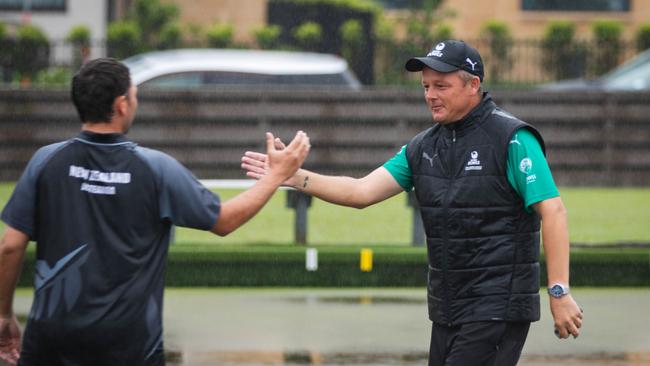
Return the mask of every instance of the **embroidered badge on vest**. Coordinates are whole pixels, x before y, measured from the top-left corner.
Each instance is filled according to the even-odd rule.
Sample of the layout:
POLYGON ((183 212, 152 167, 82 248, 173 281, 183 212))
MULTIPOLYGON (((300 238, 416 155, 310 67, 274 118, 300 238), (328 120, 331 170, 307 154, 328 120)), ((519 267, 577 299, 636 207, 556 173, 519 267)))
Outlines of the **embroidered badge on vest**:
POLYGON ((466 165, 465 169, 466 171, 473 170, 482 170, 483 168, 479 159, 479 153, 476 151, 472 151, 470 154, 470 158, 466 165))

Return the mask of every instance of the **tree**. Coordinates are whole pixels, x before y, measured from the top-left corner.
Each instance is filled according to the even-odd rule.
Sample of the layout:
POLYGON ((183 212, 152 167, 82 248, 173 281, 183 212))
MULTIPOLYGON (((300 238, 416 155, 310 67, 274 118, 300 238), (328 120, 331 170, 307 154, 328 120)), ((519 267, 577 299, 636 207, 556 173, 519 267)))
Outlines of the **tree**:
POLYGON ((170 3, 163 3, 159 0, 135 0, 129 19, 135 22, 139 28, 144 48, 149 49, 158 49, 160 45, 160 36, 163 29, 169 24, 177 20, 179 16, 180 11, 177 5, 170 3))
POLYGON ((179 15, 179 9, 177 5, 170 3, 163 3, 159 0, 135 0, 133 6, 126 19, 109 24, 107 38, 109 54, 119 58, 128 57, 138 52, 175 47, 181 45, 182 33, 176 22, 179 15))
POLYGON ((636 41, 637 51, 641 52, 650 49, 650 23, 646 23, 641 25, 637 31, 636 36, 636 41))
POLYGON ((279 47, 279 38, 282 31, 281 27, 277 25, 268 25, 254 30, 253 35, 259 48, 262 49, 273 49, 279 47))
POLYGON ((489 45, 489 51, 487 55, 484 55, 484 63, 489 66, 489 78, 494 83, 499 83, 503 78, 503 74, 511 68, 513 63, 511 53, 513 42, 510 30, 507 23, 501 21, 493 20, 485 23, 483 27, 482 32, 489 45))
POLYGON ((363 27, 360 21, 351 19, 343 23, 340 28, 340 35, 342 39, 342 56, 351 64, 356 64, 360 62, 360 52, 363 45, 363 27))
POLYGON ((233 43, 233 38, 234 30, 232 25, 226 24, 215 24, 209 28, 206 34, 209 46, 215 48, 227 48, 232 47, 233 43))
POLYGON ((161 30, 157 47, 159 49, 173 49, 182 47, 183 37, 183 32, 181 27, 179 23, 174 21, 167 23, 163 26, 161 30))
POLYGON ((623 45, 621 39, 623 29, 623 25, 620 21, 602 20, 593 22, 592 29, 595 44, 595 48, 592 50, 594 63, 592 64, 592 68, 596 76, 603 74, 617 66, 619 62, 623 45))
POLYGON ((70 43, 73 47, 73 65, 75 69, 79 68, 88 58, 90 54, 90 47, 91 31, 87 26, 83 25, 78 25, 71 29, 66 37, 66 42, 70 43))
POLYGON ((571 21, 555 21, 548 24, 542 42, 542 54, 541 61, 544 69, 556 80, 581 77, 585 75, 586 61, 586 48, 582 45, 575 41, 575 23, 571 21))
POLYGON ((17 31, 17 44, 14 61, 22 82, 30 84, 38 72, 46 68, 49 64, 49 42, 44 32, 38 27, 31 25, 21 25, 17 31))
POLYGON ((292 34, 295 39, 297 43, 303 50, 312 51, 316 51, 319 49, 319 45, 322 40, 322 29, 319 23, 311 22, 305 22, 293 29, 292 34))
POLYGON ((110 24, 107 33, 107 46, 109 56, 120 59, 124 59, 140 52, 141 48, 140 28, 132 21, 118 21, 110 24))

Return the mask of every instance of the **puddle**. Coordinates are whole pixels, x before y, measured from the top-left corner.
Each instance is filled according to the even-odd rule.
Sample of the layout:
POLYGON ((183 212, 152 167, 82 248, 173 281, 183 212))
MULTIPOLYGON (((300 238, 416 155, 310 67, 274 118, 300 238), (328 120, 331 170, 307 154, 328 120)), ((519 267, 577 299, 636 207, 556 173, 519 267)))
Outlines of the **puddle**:
MULTIPOLYGON (((263 366, 270 365, 277 366, 310 365, 330 366, 341 365, 364 366, 413 366, 427 364, 427 353, 384 353, 380 352, 366 353, 324 353, 305 351, 281 352, 211 352, 183 355, 178 352, 167 352, 167 366, 208 366, 212 365, 235 366, 263 366)), ((650 353, 608 354, 603 353, 583 356, 547 356, 523 355, 518 366, 545 366, 549 365, 578 366, 633 366, 650 365, 650 353)))
POLYGON ((426 305, 426 298, 415 298, 392 296, 369 296, 315 296, 293 297, 289 297, 284 300, 292 303, 301 304, 322 304, 363 305, 426 305))

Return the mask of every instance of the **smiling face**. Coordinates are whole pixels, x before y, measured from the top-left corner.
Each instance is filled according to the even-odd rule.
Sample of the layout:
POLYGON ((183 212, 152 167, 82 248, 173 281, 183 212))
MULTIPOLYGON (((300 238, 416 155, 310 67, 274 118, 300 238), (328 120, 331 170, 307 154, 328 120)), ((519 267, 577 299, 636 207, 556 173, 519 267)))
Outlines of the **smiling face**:
POLYGON ((442 124, 447 124, 455 122, 461 119, 471 111, 481 101, 480 86, 480 81, 478 77, 472 77, 468 80, 462 78, 459 71, 444 73, 438 72, 426 67, 422 71, 422 85, 424 89, 424 96, 433 118, 434 122, 442 124))

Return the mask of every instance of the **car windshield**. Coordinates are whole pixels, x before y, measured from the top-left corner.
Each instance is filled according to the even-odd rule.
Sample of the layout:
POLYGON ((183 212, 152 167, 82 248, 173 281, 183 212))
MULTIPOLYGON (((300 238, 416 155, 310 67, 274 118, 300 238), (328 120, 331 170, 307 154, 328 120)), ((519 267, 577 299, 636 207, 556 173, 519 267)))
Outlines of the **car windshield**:
POLYGON ((619 68, 603 77, 602 81, 604 86, 609 89, 619 89, 638 90, 650 88, 650 52, 645 52, 619 68))
POLYGON ((252 85, 260 87, 267 86, 288 85, 297 86, 301 85, 322 86, 349 86, 351 81, 347 79, 345 73, 333 74, 282 75, 270 75, 246 73, 206 71, 200 72, 192 72, 178 73, 160 76, 142 83, 141 87, 166 88, 179 88, 222 85, 222 86, 241 85, 252 85))

